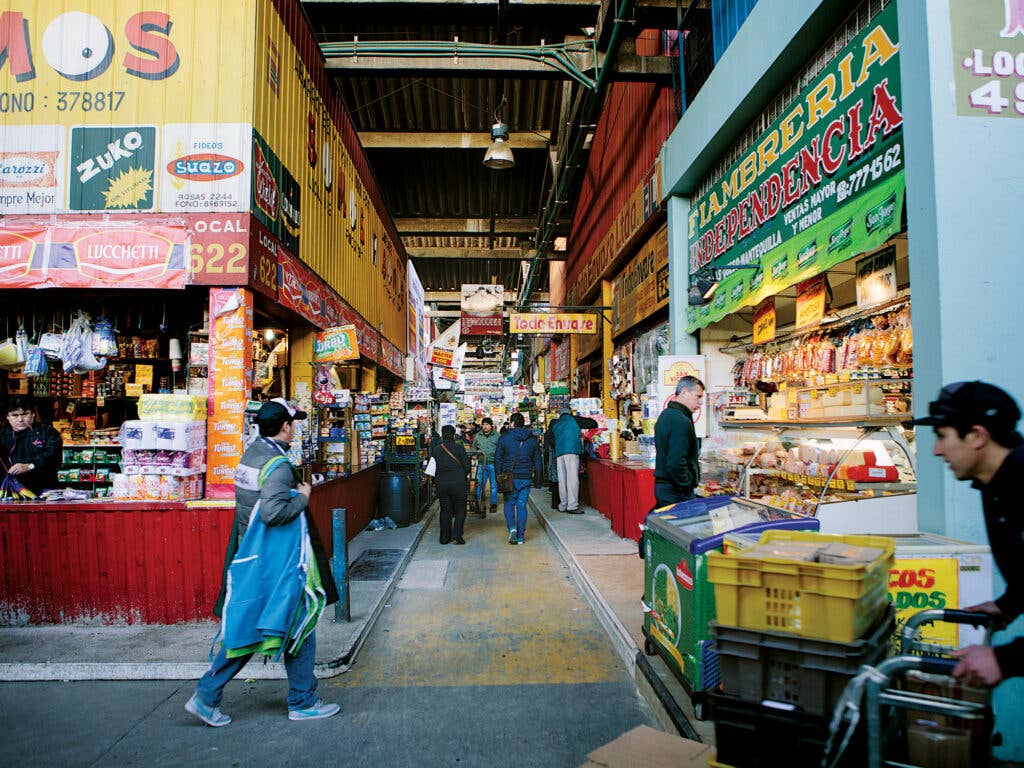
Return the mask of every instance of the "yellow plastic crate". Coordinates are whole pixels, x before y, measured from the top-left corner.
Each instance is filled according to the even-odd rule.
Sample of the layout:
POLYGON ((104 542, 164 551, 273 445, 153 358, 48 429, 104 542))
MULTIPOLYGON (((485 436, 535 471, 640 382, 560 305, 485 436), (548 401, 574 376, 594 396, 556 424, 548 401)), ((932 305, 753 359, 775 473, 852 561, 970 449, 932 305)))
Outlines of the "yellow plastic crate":
POLYGON ((761 542, 809 541, 881 548, 884 554, 871 564, 850 566, 802 562, 777 558, 739 558, 712 552, 707 555, 708 578, 715 586, 717 620, 720 624, 747 629, 787 632, 802 636, 847 643, 857 640, 876 624, 887 604, 888 575, 894 561, 894 545, 891 538, 861 535, 830 535, 808 532, 769 530, 762 535, 761 542))

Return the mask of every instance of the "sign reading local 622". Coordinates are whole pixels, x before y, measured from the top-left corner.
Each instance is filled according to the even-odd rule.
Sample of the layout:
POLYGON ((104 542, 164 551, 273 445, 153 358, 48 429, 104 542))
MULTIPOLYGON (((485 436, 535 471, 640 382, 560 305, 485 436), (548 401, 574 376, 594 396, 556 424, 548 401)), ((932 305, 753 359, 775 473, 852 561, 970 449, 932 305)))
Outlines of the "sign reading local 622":
POLYGON ((9 0, 0 11, 0 214, 166 211, 187 213, 249 210, 253 50, 250 27, 255 13, 255 0, 210 0, 200 17, 192 0, 165 0, 157 7, 142 0, 72 0, 60 3, 26 0, 9 0), (211 87, 210 73, 233 87, 211 87))

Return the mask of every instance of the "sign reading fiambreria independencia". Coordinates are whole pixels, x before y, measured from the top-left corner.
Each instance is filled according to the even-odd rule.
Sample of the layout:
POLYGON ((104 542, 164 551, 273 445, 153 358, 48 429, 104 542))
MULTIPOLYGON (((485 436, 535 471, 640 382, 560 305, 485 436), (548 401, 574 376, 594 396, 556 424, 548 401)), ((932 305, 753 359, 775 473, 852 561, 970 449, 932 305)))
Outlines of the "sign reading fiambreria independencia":
POLYGON ((689 264, 691 275, 703 268, 753 263, 759 270, 738 270, 726 276, 713 304, 688 310, 688 326, 691 331, 850 258, 878 247, 901 228, 904 185, 901 95, 895 2, 886 7, 835 57, 732 166, 692 206, 688 222, 689 264))

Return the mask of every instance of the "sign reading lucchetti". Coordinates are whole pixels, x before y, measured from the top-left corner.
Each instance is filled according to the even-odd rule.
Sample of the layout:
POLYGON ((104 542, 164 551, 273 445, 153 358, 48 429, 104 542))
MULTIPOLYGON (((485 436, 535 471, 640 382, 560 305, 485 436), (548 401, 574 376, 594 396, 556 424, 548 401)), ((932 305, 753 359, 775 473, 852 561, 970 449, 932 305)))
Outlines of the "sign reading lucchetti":
POLYGON ((584 314, 569 314, 511 313, 510 318, 510 333, 526 333, 549 334, 563 333, 584 334, 595 334, 597 330, 597 319, 594 315, 584 314))

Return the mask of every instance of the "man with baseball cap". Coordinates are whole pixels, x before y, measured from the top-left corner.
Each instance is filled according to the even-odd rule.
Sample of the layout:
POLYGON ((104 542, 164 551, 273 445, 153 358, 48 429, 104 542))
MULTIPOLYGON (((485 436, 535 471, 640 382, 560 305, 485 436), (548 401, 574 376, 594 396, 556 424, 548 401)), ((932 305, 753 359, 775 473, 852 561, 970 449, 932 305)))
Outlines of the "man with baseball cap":
MULTIPOLYGON (((1024 474, 1024 438, 1015 428, 1022 414, 1015 401, 1002 389, 982 381, 968 381, 946 385, 929 405, 929 416, 915 420, 914 424, 932 426, 937 434, 933 454, 943 458, 958 480, 973 480, 973 486, 981 492, 985 523, 993 557, 1007 585, 1004 594, 996 600, 965 608, 998 617, 1004 627, 1024 612, 1024 515, 1017 486, 1024 474)), ((993 687, 1006 678, 1024 675, 1024 637, 999 647, 969 646, 953 653, 960 660, 953 675, 971 685, 993 687)))
MULTIPOLYGON (((228 587, 229 568, 247 531, 252 513, 258 502, 260 519, 269 528, 285 525, 295 520, 307 507, 311 490, 310 484, 302 481, 297 469, 287 458, 287 452, 294 435, 294 421, 307 419, 307 414, 280 397, 262 404, 256 418, 260 434, 243 453, 235 474, 236 514, 227 549, 221 593, 214 607, 214 614, 220 618, 226 599, 231 605, 228 587)), ((316 696, 317 684, 314 669, 316 643, 314 631, 307 636, 294 655, 285 651, 283 655, 289 683, 287 701, 290 720, 297 721, 321 719, 337 714, 340 708, 337 704, 325 702, 316 696)), ((254 653, 228 650, 222 643, 208 670, 199 681, 195 693, 185 705, 185 710, 210 726, 218 727, 230 724, 231 718, 219 709, 225 686, 245 665, 254 653)), ((308 525, 308 533, 327 604, 337 602, 338 596, 326 553, 319 540, 314 526, 308 525)), ((270 552, 262 551, 261 559, 270 552)))

